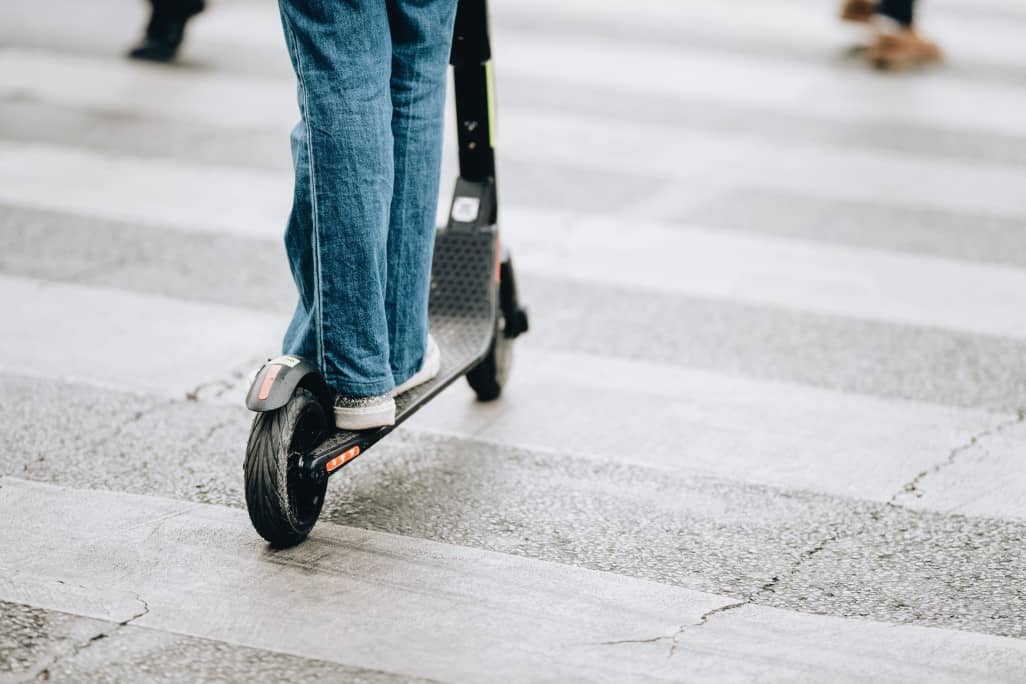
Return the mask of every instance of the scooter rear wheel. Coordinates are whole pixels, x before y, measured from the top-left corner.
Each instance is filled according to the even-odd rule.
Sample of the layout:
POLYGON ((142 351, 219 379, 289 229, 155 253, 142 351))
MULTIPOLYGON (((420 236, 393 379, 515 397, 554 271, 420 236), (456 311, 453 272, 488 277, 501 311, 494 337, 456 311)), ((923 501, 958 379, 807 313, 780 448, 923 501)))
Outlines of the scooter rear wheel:
POLYGON ((512 357, 513 339, 506 336, 504 316, 500 315, 497 321, 495 332, 488 354, 481 362, 466 374, 466 379, 476 395, 478 400, 484 402, 492 401, 500 397, 503 386, 507 383, 512 363, 512 357))
POLYGON ((315 447, 332 427, 323 407, 314 395, 304 388, 298 388, 285 406, 273 411, 257 414, 251 428, 244 467, 246 503, 252 524, 261 536, 276 547, 288 547, 303 541, 314 526, 320 514, 327 485, 327 477, 316 480, 303 477, 299 467, 302 457, 315 447))

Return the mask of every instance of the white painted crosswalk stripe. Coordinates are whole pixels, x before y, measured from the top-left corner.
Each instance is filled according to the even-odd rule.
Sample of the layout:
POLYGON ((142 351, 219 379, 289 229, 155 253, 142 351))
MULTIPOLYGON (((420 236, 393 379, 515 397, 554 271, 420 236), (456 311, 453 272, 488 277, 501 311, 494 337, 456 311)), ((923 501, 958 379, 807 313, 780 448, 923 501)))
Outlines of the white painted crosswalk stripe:
MULTIPOLYGON (((786 383, 752 380, 634 360, 534 350, 527 339, 517 351, 515 377, 501 406, 475 406, 468 391, 451 390, 408 424, 416 429, 464 434, 498 444, 531 447, 673 472, 701 472, 726 479, 877 501, 889 501, 905 483, 975 435, 1015 419, 1011 416, 847 394, 786 383), (637 423, 628 428, 623 424, 628 413, 637 423)), ((1004 492, 983 497, 951 489, 914 502, 934 511, 958 507, 1026 519, 1018 498, 1026 494, 1026 484, 1015 478, 1004 482, 1004 492)), ((988 441, 986 461, 1005 462, 1015 456, 1016 435, 1007 443, 988 441)))
POLYGON ((0 277, 0 307, 4 311, 5 323, 0 330, 0 368, 7 371, 75 380, 181 397, 203 383, 228 376, 233 369, 254 367, 267 347, 273 349, 287 322, 278 317, 205 304, 188 303, 166 298, 5 277, 0 277))
POLYGON ((24 144, 0 141, 0 202, 13 206, 53 210, 151 225, 167 225, 185 229, 269 237, 281 235, 291 201, 291 184, 286 176, 231 167, 201 166, 162 160, 104 154, 55 146, 24 144))
POLYGON ((902 324, 941 327, 984 334, 1026 338, 1026 319, 1008 315, 1008 311, 1026 309, 1026 272, 1014 268, 811 243, 704 229, 625 222, 621 219, 569 218, 536 213, 510 217, 510 233, 516 241, 520 260, 529 271, 555 277, 717 299, 727 299, 798 310, 902 324))
POLYGON ((0 544, 12 551, 0 559, 0 599, 253 647, 444 680, 483 681, 512 667, 524 679, 696 678, 718 672, 721 679, 760 677, 851 680, 864 676, 869 662, 887 678, 908 681, 961 681, 986 675, 992 681, 1014 681, 1026 665, 1026 643, 1013 639, 800 614, 740 604, 737 600, 611 575, 413 539, 322 524, 304 546, 288 552, 269 553, 251 535, 245 513, 229 509, 113 493, 71 490, 6 478, 0 481, 0 507, 8 523, 0 528, 0 544), (51 543, 52 529, 62 528, 62 544, 51 543), (817 633, 816 648, 809 648, 809 633, 817 633))

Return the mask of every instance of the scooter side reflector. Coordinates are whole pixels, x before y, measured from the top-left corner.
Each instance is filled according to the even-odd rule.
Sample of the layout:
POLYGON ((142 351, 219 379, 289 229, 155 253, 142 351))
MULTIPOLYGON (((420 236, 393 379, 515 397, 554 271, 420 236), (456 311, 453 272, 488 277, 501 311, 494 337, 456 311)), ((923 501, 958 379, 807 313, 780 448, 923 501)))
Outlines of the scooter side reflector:
POLYGON ((268 398, 274 381, 281 370, 283 366, 275 364, 269 368, 262 382, 257 396, 258 400, 264 400, 268 398))
POLYGON ((332 472, 356 457, 360 454, 360 448, 358 445, 351 448, 326 463, 326 470, 328 473, 332 472))

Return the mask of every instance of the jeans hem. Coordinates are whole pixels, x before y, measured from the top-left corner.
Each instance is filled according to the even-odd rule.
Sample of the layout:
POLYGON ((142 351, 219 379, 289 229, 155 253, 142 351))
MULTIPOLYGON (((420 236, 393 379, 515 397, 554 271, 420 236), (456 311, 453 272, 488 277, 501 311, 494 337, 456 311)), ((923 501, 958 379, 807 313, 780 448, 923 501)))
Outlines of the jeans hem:
POLYGON ((413 377, 416 373, 420 371, 424 364, 423 358, 420 363, 407 372, 403 373, 399 373, 393 372, 393 377, 395 380, 395 386, 399 386, 401 385, 413 377))
POLYGON ((394 389, 396 385, 391 378, 376 381, 360 382, 355 382, 347 380, 338 380, 326 377, 325 378, 326 383, 335 391, 340 394, 351 397, 371 397, 389 393, 394 389))

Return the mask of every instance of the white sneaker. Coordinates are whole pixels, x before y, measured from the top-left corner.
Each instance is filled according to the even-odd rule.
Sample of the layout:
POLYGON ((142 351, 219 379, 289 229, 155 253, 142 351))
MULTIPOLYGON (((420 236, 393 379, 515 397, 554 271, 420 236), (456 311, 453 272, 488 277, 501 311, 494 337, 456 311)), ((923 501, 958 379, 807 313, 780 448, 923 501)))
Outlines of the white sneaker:
POLYGON ((440 371, 441 361, 440 349, 432 336, 428 335, 427 345, 423 362, 421 368, 411 377, 406 381, 394 389, 391 394, 392 397, 398 396, 410 390, 435 378, 440 371))
POLYGON ((372 429, 394 425, 396 418, 396 404, 390 393, 369 397, 350 397, 343 395, 338 395, 334 402, 334 410, 335 422, 337 429, 354 431, 372 429))

